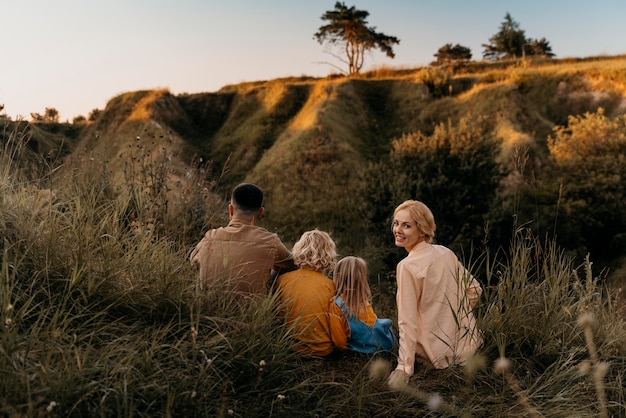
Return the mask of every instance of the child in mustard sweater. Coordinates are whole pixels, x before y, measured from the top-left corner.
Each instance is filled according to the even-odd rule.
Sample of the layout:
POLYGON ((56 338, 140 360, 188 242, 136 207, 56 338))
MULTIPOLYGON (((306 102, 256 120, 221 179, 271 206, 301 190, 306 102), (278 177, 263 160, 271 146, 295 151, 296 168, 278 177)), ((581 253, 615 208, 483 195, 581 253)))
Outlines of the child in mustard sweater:
POLYGON ((347 329, 338 320, 333 320, 329 308, 329 301, 333 296, 335 292, 333 281, 324 274, 333 270, 336 260, 336 245, 328 233, 315 229, 304 233, 292 249, 293 259, 298 269, 281 275, 277 278, 276 287, 279 293, 281 310, 289 327, 289 331, 294 339, 296 351, 309 356, 324 357, 332 353, 336 348, 345 349, 347 338, 347 329))

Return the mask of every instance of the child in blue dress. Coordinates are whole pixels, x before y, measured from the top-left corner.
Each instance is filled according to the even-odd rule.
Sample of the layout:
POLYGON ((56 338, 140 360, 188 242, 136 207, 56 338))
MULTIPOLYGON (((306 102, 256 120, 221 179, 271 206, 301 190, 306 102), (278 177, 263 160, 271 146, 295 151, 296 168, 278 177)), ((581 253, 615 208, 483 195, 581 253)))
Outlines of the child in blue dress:
POLYGON ((340 327, 350 331, 346 348, 355 352, 371 354, 380 351, 389 351, 394 347, 396 340, 392 327, 392 319, 381 319, 377 317, 371 305, 371 292, 368 282, 368 271, 366 262, 361 257, 347 256, 337 263, 334 270, 333 279, 335 286, 335 294, 330 303, 331 321, 340 321, 340 327))

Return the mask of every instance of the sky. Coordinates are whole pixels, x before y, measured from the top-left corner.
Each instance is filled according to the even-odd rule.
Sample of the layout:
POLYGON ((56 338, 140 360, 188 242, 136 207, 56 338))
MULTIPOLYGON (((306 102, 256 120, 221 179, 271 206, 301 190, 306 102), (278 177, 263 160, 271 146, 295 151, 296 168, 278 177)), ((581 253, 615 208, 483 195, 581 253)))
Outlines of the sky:
MULTIPOLYGON (((121 93, 149 89, 168 88, 172 94, 214 92, 226 85, 294 76, 324 77, 347 67, 334 55, 338 52, 318 43, 313 36, 325 22, 320 17, 327 11, 334 10, 335 0, 0 0, 0 104, 5 106, 1 113, 15 119, 30 119, 30 112, 44 114, 46 108, 56 108, 62 121, 71 121, 77 115, 88 116, 93 109, 104 109, 108 101, 121 93)), ((626 54, 626 0, 354 0, 343 3, 369 12, 367 23, 377 31, 401 39, 393 48, 396 56, 392 60, 376 49, 367 56, 362 71, 383 67, 407 69, 428 65, 439 48, 448 43, 469 47, 475 60, 482 59, 483 46, 498 30, 508 11, 529 39, 548 39, 557 58, 626 54)))

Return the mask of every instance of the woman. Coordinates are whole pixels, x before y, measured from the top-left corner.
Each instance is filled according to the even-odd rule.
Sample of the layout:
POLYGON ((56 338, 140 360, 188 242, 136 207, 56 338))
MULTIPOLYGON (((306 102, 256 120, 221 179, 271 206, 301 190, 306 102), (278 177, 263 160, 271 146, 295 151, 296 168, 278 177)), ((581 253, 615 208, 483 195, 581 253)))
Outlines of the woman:
POLYGON ((445 368, 452 364, 463 364, 468 357, 472 356, 482 341, 472 311, 482 292, 480 285, 461 264, 455 254, 446 247, 432 244, 436 227, 433 215, 429 208, 421 202, 413 200, 406 200, 395 209, 392 229, 396 246, 405 248, 408 254, 397 266, 397 294, 396 298, 398 311, 399 345, 398 365, 390 377, 390 384, 399 379, 407 382, 409 377, 414 373, 414 364, 416 360, 437 368, 445 368))
POLYGON ((331 328, 339 321, 330 321, 329 303, 335 292, 333 281, 324 274, 333 269, 337 257, 335 244, 328 233, 315 229, 304 233, 294 246, 292 251, 293 259, 298 269, 281 275, 277 279, 276 284, 281 303, 281 309, 297 343, 295 349, 303 354, 321 357, 329 355, 337 348, 346 346, 349 330, 341 327, 331 328))

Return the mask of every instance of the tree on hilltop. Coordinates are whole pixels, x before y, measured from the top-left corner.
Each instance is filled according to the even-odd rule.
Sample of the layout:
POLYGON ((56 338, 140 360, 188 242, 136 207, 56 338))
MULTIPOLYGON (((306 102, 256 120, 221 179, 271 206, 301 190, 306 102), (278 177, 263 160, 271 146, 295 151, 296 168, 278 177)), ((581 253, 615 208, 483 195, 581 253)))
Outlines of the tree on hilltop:
POLYGON ((552 49, 545 37, 539 40, 526 38, 525 31, 521 29, 519 23, 513 19, 511 15, 507 12, 503 21, 500 26, 500 30, 489 39, 490 44, 483 44, 483 58, 490 60, 511 59, 524 58, 528 56, 535 56, 553 57, 552 49))
POLYGON ((377 32, 375 27, 368 27, 366 18, 369 16, 369 12, 357 9, 353 6, 349 8, 343 2, 336 2, 334 10, 325 12, 321 17, 327 24, 320 27, 318 31, 314 36, 320 44, 327 43, 331 45, 343 47, 346 59, 335 56, 348 65, 348 74, 358 74, 364 63, 365 52, 375 48, 379 49, 391 58, 395 57, 392 46, 400 42, 398 38, 377 32))
POLYGON ((88 117, 88 121, 91 122, 93 122, 97 120, 98 116, 101 114, 101 110, 97 108, 95 108, 89 113, 88 117))
POLYGON ((441 47, 434 55, 437 59, 435 64, 456 67, 460 66, 465 65, 471 60, 472 56, 470 48, 457 44, 453 46, 451 42, 441 47))
POLYGON ((544 37, 539 40, 535 39, 529 39, 526 45, 526 54, 534 56, 543 56, 551 58, 555 56, 549 43, 544 37))
POLYGON ((85 116, 81 115, 78 115, 73 118, 72 123, 76 125, 81 124, 83 124, 87 123, 87 120, 85 116))
POLYGON ((51 123, 58 123, 59 121, 59 113, 57 109, 53 108, 45 108, 45 112, 43 118, 44 122, 51 123))
POLYGON ((524 47, 526 40, 525 31, 521 29, 519 23, 513 19, 511 15, 507 12, 503 22, 501 23, 499 32, 494 35, 489 39, 490 43, 481 45, 484 46, 483 57, 487 59, 498 60, 508 58, 518 58, 524 56, 524 47))

